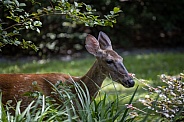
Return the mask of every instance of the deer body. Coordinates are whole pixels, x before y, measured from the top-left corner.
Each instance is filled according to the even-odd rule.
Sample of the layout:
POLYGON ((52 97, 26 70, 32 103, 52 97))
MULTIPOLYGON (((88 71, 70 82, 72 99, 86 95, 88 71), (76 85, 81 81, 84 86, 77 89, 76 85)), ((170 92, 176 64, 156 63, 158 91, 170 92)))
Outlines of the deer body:
MULTIPOLYGON (((70 78, 69 77, 68 75, 56 73, 50 73, 48 74, 0 74, 0 89, 2 92, 2 102, 5 104, 8 100, 12 100, 14 105, 15 104, 17 100, 18 101, 22 100, 22 105, 27 105, 33 100, 26 96, 25 97, 25 93, 30 92, 39 91, 45 94, 46 95, 50 95, 52 90, 52 87, 50 83, 54 84, 58 81, 65 81, 70 78), (35 86, 34 84, 35 82, 35 86)), ((74 77, 73 79, 75 79, 74 77)))
MULTIPOLYGON (((128 88, 134 86, 134 82, 128 73, 122 62, 122 57, 117 54, 112 48, 112 46, 109 38, 105 33, 101 32, 100 31, 98 38, 98 40, 94 37, 92 35, 88 35, 86 38, 86 48, 88 52, 92 54, 96 57, 96 61, 90 69, 84 76, 80 77, 76 77, 64 74, 59 73, 37 74, 0 74, 0 90, 2 93, 2 101, 4 105, 9 100, 13 100, 13 104, 17 101, 22 100, 22 106, 26 106, 33 100, 23 94, 27 92, 39 91, 46 95, 50 95, 52 91, 52 87, 50 83, 49 82, 53 83, 51 84, 56 84, 57 81, 61 81, 67 84, 72 84, 72 82, 77 82, 80 84, 81 81, 86 85, 89 91, 90 97, 94 98, 96 95, 103 82, 106 77, 110 77, 112 80, 121 84, 128 88), (36 83, 36 85, 33 84, 36 83)), ((72 92, 75 94, 76 90, 72 92)))

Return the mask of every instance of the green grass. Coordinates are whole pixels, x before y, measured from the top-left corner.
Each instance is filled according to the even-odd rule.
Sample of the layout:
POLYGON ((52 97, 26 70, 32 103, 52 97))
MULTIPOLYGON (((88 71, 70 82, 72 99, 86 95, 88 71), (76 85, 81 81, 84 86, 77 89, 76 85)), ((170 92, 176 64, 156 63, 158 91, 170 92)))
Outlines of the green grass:
POLYGON ((163 53, 161 54, 159 53, 157 54, 141 55, 129 56, 125 59, 125 63, 131 72, 134 72, 138 78, 140 78, 152 80, 156 80, 158 78, 155 76, 165 73, 169 75, 175 75, 179 73, 184 71, 184 64, 183 66, 184 58, 184 54, 180 53, 163 53))
POLYGON ((1 63, 0 68, 0 73, 39 73, 56 72, 60 72, 73 75, 77 75, 76 76, 84 74, 87 70, 88 67, 89 69, 93 62, 92 59, 83 60, 85 59, 81 60, 78 60, 66 62, 58 60, 51 60, 31 61, 23 63, 24 62, 18 62, 20 61, 15 62, 1 63))
MULTIPOLYGON (((157 79, 157 75, 164 73, 171 75, 175 75, 181 72, 183 72, 184 68, 183 61, 184 63, 184 54, 182 53, 159 53, 157 54, 136 55, 132 55, 124 56, 124 63, 129 72, 136 74, 136 77, 146 79, 152 80, 156 80, 157 79)), ((19 62, 20 61, 10 62, 1 62, 0 67, 0 73, 35 73, 56 72, 62 72, 67 74, 79 76, 85 74, 92 65, 95 59, 96 58, 88 58, 84 59, 77 59, 72 61, 64 62, 66 61, 54 60, 31 61, 23 63, 23 61, 19 62)))

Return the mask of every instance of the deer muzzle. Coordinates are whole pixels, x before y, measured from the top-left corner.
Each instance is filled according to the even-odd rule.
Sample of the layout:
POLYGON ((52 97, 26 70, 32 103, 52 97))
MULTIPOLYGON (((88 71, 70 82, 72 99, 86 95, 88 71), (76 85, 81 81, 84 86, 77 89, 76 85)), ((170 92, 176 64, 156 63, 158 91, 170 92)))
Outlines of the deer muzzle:
POLYGON ((120 70, 119 71, 122 76, 122 73, 124 77, 122 81, 121 80, 121 84, 127 88, 133 87, 135 84, 134 80, 133 80, 132 76, 130 76, 127 70, 123 64, 121 64, 123 63, 119 64, 119 67, 122 69, 120 70))
POLYGON ((129 81, 128 79, 126 83, 127 87, 132 87, 136 84, 135 83, 133 79, 129 79, 129 81))

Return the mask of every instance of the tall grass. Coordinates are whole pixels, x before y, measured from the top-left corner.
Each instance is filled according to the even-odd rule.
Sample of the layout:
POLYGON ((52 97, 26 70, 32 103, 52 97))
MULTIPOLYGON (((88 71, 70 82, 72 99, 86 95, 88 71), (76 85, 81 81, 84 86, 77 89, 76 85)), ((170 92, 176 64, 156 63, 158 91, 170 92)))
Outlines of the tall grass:
MULTIPOLYGON (((84 87, 81 87, 78 83, 74 83, 74 87, 77 92, 77 94, 75 95, 71 93, 71 89, 70 86, 67 86, 61 82, 58 83, 60 84, 50 84, 53 86, 53 90, 52 94, 57 95, 57 98, 53 98, 44 95, 39 92, 29 93, 32 94, 37 95, 37 100, 31 102, 27 107, 27 108, 22 111, 21 110, 21 101, 18 101, 15 107, 8 105, 4 105, 0 102, 1 107, 0 108, 0 121, 7 122, 39 122, 46 121, 44 122, 57 121, 61 121, 72 122, 74 121, 79 122, 77 121, 86 122, 112 122, 116 121, 117 122, 131 121, 135 118, 131 116, 130 115, 129 108, 125 105, 121 106, 120 102, 124 98, 122 98, 117 95, 116 94, 116 99, 112 100, 109 100, 107 95, 105 94, 101 95, 101 96, 100 100, 91 100, 89 92, 87 88, 84 83, 84 87), (59 100, 58 99, 62 101, 61 104, 56 103, 54 102, 59 100), (12 107, 14 110, 13 114, 12 112, 12 107)), ((132 95, 128 104, 131 104, 135 95, 137 91, 137 88, 134 93, 132 95)), ((2 101, 2 93, 1 91, 0 101, 2 101)))

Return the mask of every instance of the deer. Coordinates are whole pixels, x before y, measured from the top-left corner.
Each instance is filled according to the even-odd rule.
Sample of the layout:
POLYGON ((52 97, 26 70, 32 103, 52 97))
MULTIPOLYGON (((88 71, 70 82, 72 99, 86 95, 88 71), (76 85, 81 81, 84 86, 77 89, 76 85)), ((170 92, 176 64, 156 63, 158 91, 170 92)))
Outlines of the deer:
MULTIPOLYGON (((87 73, 83 76, 79 77, 73 76, 67 75, 69 74, 56 73, 34 74, 0 74, 0 92, 2 92, 2 103, 5 104, 8 100, 12 100, 14 104, 17 101, 22 101, 21 105, 24 106, 28 106, 32 99, 31 99, 23 94, 27 92, 39 91, 48 96, 52 94, 51 93, 53 89, 52 87, 53 87, 50 83, 54 84, 58 81, 62 81, 63 83, 70 84, 74 82, 78 83, 82 81, 85 84, 89 91, 89 94, 91 98, 95 98, 104 80, 108 77, 114 81, 121 84, 122 85, 127 88, 129 88, 133 87, 135 83, 133 79, 126 69, 123 63, 123 59, 118 53, 113 50, 110 39, 104 32, 100 31, 97 39, 93 36, 89 34, 86 36, 85 45, 86 50, 91 54, 96 57, 96 59, 94 63, 87 73), (32 85, 36 80, 37 85, 32 85)), ((73 94, 76 94, 76 91, 73 91, 73 94)))

